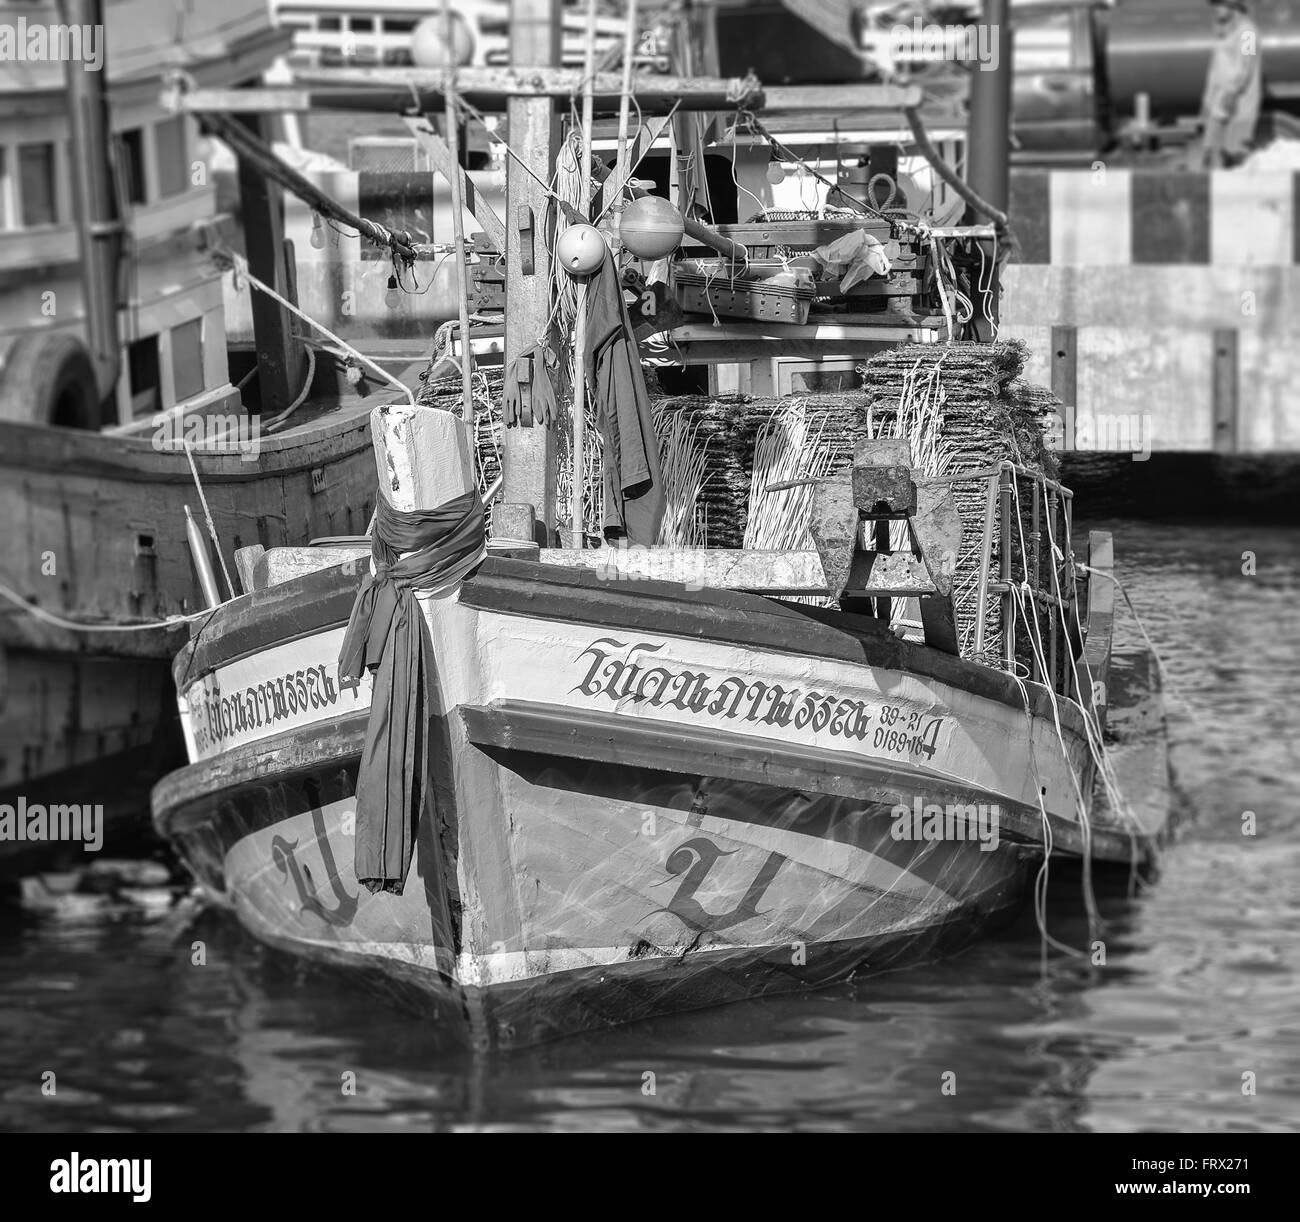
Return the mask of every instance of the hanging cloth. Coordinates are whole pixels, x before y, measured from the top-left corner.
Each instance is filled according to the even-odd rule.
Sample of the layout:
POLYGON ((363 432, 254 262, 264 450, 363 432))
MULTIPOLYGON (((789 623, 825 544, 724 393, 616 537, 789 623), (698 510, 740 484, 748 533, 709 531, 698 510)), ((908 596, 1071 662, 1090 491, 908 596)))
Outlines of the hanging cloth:
POLYGON ((341 678, 356 680, 367 670, 374 672, 373 691, 356 792, 355 875, 370 892, 401 893, 408 872, 419 822, 430 801, 429 721, 433 686, 432 640, 415 592, 436 592, 453 587, 481 562, 487 552, 484 507, 477 488, 432 510, 406 513, 392 508, 381 493, 378 497, 373 546, 374 573, 365 578, 356 599, 338 658, 341 678))
POLYGON ((601 267, 591 275, 587 288, 587 349, 581 356, 604 446, 605 534, 623 534, 632 543, 648 547, 656 543, 664 512, 663 480, 649 397, 637 347, 626 310, 620 277, 611 253, 607 250, 601 267))

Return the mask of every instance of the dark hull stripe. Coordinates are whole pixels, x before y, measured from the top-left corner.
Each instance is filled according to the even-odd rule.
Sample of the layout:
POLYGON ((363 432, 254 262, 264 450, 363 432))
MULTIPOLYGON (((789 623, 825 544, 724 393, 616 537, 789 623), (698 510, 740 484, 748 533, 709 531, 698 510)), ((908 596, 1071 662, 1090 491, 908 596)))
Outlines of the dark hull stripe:
MULTIPOLYGON (((728 779, 814 795, 833 795, 890 809, 906 797, 920 797, 923 804, 997 805, 1003 839, 1040 846, 1044 835, 1041 811, 961 781, 935 775, 908 763, 874 761, 846 752, 775 743, 767 739, 699 727, 682 730, 668 724, 635 720, 619 714, 604 714, 522 702, 497 702, 487 707, 461 709, 470 740, 498 758, 503 753, 525 753, 584 760, 675 775, 728 779)), ((1094 858, 1128 862, 1134 850, 1127 834, 1096 830, 1091 843, 1094 858)), ((1076 825, 1049 814, 1054 845, 1059 851, 1075 854, 1083 852, 1082 832, 1076 825)))

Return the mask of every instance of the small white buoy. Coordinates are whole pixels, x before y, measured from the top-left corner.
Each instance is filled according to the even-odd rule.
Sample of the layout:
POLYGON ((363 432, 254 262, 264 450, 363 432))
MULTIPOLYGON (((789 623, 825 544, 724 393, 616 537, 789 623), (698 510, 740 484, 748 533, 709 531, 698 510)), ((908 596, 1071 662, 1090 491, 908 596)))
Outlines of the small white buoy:
POLYGON ((570 226, 559 238, 556 249, 556 258, 565 271, 574 276, 590 274, 600 267, 604 259, 607 248, 598 230, 590 225, 581 223, 570 226))

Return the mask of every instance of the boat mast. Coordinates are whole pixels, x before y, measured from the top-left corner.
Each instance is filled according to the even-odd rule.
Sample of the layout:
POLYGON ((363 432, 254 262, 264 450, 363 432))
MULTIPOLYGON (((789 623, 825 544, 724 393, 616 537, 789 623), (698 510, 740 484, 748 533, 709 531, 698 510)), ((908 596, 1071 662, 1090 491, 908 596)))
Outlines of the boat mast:
MULTIPOLYGON (((82 274, 86 336, 94 370, 99 401, 96 420, 85 422, 92 427, 116 422, 115 392, 121 361, 118 327, 118 277, 123 231, 109 162, 108 75, 106 58, 94 72, 84 63, 70 56, 64 64, 70 129, 70 162, 82 274)), ((62 14, 67 25, 96 30, 103 39, 103 0, 62 0, 62 14)))

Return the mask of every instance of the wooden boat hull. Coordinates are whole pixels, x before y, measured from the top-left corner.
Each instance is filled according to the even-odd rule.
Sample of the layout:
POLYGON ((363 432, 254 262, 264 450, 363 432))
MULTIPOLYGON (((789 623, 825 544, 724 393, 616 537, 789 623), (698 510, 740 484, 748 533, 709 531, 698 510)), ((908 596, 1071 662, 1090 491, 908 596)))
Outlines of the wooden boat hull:
POLYGON ((369 702, 369 681, 342 691, 332 676, 361 566, 355 563, 266 590, 222 613, 176 661, 192 764, 155 788, 155 818, 207 885, 265 942, 317 959, 365 966, 425 998, 434 1014, 466 1014, 474 1037, 505 1044, 531 1042, 595 1025, 827 982, 945 952, 981 934, 1019 908, 1045 816, 1063 844, 1078 834, 1074 775, 1087 774, 1087 749, 1066 705, 1060 741, 1039 690, 895 638, 873 622, 745 596, 642 581, 602 582, 590 572, 491 559, 451 597, 423 602, 437 661, 433 749, 436 819, 421 822, 413 867, 401 895, 369 895, 352 873, 354 791, 369 702), (938 836, 899 837, 898 809, 959 806, 970 814, 938 836), (997 842, 978 838, 974 811, 997 806, 997 842))
MULTIPOLYGON (((29 603, 86 627, 82 630, 60 628, 34 618, 7 600, 0 605, 0 794, 24 793, 105 757, 158 743, 173 751, 156 761, 164 768, 176 765, 173 704, 167 666, 186 640, 184 625, 126 632, 95 630, 196 612, 204 606, 186 540, 184 506, 203 519, 186 454, 156 447, 151 436, 127 437, 0 421, 0 516, 12 526, 0 539, 0 579, 29 603)), ((367 421, 372 400, 359 400, 326 410, 303 408, 303 423, 260 439, 257 456, 221 450, 194 453, 227 567, 235 575, 234 551, 246 545, 306 544, 311 538, 364 531, 374 490, 374 461, 367 421)))

